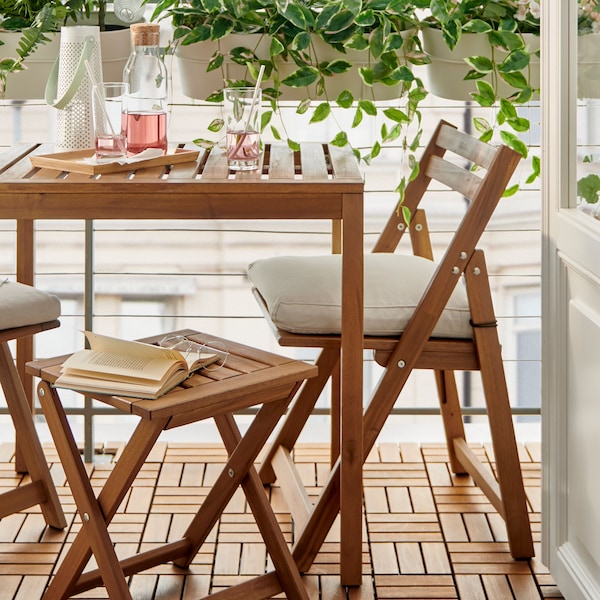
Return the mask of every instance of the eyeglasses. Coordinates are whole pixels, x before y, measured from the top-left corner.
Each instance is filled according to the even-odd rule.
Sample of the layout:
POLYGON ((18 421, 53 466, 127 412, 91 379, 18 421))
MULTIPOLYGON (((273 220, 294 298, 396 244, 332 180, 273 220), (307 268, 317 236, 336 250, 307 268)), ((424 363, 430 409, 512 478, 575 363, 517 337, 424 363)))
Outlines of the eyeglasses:
POLYGON ((166 348, 177 350, 183 354, 186 360, 193 354, 195 360, 206 358, 210 355, 217 355, 216 360, 202 367, 204 370, 217 370, 225 366, 229 354, 224 343, 215 339, 205 343, 196 342, 182 335, 170 335, 163 338, 159 341, 159 346, 166 348))

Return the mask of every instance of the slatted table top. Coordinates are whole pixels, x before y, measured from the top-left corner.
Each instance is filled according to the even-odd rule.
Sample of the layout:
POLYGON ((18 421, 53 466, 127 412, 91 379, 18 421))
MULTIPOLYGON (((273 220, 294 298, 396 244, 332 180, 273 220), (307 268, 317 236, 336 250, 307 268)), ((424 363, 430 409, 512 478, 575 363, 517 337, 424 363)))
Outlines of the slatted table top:
MULTIPOLYGON (((350 150, 319 143, 305 143, 296 153, 283 144, 266 144, 259 170, 247 172, 229 170, 225 153, 216 147, 212 151, 201 149, 195 161, 137 169, 109 174, 89 175, 56 169, 33 167, 30 156, 52 154, 53 146, 46 144, 18 145, 0 155, 0 218, 165 218, 165 201, 173 218, 273 218, 277 216, 285 218, 339 218, 341 209, 335 199, 344 194, 363 194, 364 181, 356 160, 350 150)), ((179 144, 179 148, 191 148, 190 144, 179 144)))

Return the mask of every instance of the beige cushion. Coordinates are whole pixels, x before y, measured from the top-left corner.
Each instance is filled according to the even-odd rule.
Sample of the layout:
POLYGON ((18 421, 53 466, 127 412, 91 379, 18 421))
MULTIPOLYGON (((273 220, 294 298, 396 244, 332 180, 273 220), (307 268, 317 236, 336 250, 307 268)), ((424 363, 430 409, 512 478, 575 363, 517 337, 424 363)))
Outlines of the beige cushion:
POLYGON ((24 284, 13 282, 8 282, 0 286, 0 330, 41 323, 58 319, 61 309, 60 300, 55 296, 24 284))
MULTIPOLYGON (((338 334, 341 327, 341 255, 309 257, 286 256, 257 260, 248 266, 248 277, 265 302, 272 320, 277 327, 295 333, 338 334)), ((379 253, 365 255, 365 282, 364 319, 366 335, 396 335, 404 330, 436 267, 436 263, 420 257, 379 253)), ((459 283, 435 329, 433 335, 438 337, 471 338, 472 334, 466 294, 463 284, 459 283)))

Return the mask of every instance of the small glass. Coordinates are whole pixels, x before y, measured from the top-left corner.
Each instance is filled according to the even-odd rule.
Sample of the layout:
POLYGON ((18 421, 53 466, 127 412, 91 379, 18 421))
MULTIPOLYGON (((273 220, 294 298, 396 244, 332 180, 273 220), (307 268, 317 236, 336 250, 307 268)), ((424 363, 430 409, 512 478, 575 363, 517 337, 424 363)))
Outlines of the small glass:
POLYGON ((224 343, 218 340, 214 340, 204 343, 196 342, 182 335, 169 335, 161 339, 159 343, 161 347, 177 350, 183 354, 186 359, 192 354, 194 354, 194 360, 203 359, 216 355, 216 359, 201 368, 208 370, 216 370, 225 366, 229 354, 224 343))
POLYGON ((127 83, 119 82, 93 84, 92 99, 96 159, 121 158, 127 155, 126 123, 127 109, 126 101, 129 88, 127 83))
POLYGON ((226 149, 229 168, 233 170, 254 170, 259 167, 260 147, 260 111, 262 96, 260 88, 248 87, 241 87, 237 88, 224 88, 224 113, 226 128, 226 149))

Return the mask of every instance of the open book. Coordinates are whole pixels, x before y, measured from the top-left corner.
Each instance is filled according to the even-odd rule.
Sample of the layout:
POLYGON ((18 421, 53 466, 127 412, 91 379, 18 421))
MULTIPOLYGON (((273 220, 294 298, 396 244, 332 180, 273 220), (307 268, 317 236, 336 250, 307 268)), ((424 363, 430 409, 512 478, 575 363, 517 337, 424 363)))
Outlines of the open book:
POLYGON ((61 375, 57 379, 54 385, 60 388, 67 388, 83 392, 100 393, 149 399, 156 399, 180 383, 196 370, 218 360, 218 355, 193 352, 183 354, 177 350, 134 341, 128 341, 101 335, 86 331, 85 335, 89 343, 90 349, 81 350, 73 354, 63 363, 61 375))

